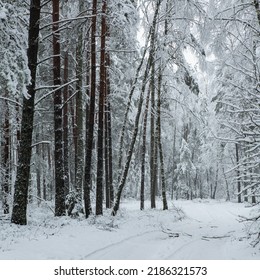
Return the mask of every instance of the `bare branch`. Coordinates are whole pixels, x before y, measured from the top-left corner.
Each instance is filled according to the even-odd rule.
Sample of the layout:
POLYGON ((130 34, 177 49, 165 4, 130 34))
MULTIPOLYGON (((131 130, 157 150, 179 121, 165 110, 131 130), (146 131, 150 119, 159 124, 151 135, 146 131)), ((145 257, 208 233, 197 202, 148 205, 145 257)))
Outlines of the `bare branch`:
POLYGON ((37 146, 40 145, 44 144, 48 144, 48 145, 52 143, 49 141, 40 141, 42 142, 38 142, 31 145, 32 148, 37 146))
POLYGON ((4 100, 19 106, 20 107, 22 107, 22 104, 14 100, 4 97, 0 97, 0 100, 4 100))

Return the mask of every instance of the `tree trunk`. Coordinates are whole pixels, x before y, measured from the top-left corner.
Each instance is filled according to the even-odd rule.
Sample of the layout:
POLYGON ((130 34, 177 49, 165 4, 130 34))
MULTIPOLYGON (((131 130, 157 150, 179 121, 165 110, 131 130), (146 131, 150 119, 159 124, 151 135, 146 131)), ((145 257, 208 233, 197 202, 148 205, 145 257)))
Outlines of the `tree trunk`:
MULTIPOLYGON (((41 200, 41 149, 40 144, 37 144, 36 147, 36 152, 37 160, 35 166, 36 164, 36 182, 37 188, 36 186, 37 192, 37 205, 40 206, 41 200)), ((37 131, 36 136, 36 143, 39 143, 40 141, 39 134, 37 131)))
MULTIPOLYGON (((83 69, 83 30, 81 27, 79 30, 78 40, 76 50, 76 75, 77 79, 76 86, 76 131, 77 143, 76 141, 77 149, 77 153, 75 154, 76 178, 76 197, 78 208, 82 210, 82 196, 83 178, 84 156, 84 148, 83 125, 83 93, 82 89, 83 81, 83 77, 82 73, 83 69)), ((79 0, 79 14, 84 10, 84 0, 79 0)))
POLYGON ((260 11, 259 0, 254 0, 254 4, 256 11, 258 22, 259 26, 260 24, 260 11))
MULTIPOLYGON (((108 174, 109 192, 110 192, 109 196, 110 200, 109 207, 110 208, 113 206, 114 202, 114 197, 113 178, 113 160, 112 137, 112 123, 111 112, 110 99, 109 101, 110 95, 110 79, 109 75, 110 57, 109 53, 107 53, 106 58, 107 69, 106 74, 106 97, 107 95, 106 102, 106 107, 107 123, 108 151, 108 167, 109 176, 108 174)), ((108 27, 107 25, 107 29, 108 31, 108 27)))
POLYGON ((214 198, 215 200, 216 194, 218 183, 219 168, 219 165, 217 161, 216 174, 214 188, 212 196, 213 200, 214 198))
POLYGON ((155 68, 154 53, 152 54, 151 77, 150 85, 151 99, 151 105, 150 126, 150 142, 151 140, 150 147, 150 189, 151 208, 156 208, 156 183, 155 183, 157 179, 156 161, 155 157, 157 157, 157 149, 155 131, 155 112, 156 114, 155 105, 155 68))
POLYGON ((62 133, 62 100, 61 96, 62 92, 60 88, 61 84, 61 71, 60 44, 59 21, 59 0, 52 0, 53 8, 53 56, 54 54, 53 63, 53 77, 54 89, 57 89, 54 93, 54 146, 55 148, 54 153, 55 175, 55 216, 62 216, 66 214, 65 201, 64 175, 63 172, 63 160, 62 133))
POLYGON ((247 148, 245 144, 244 146, 244 154, 246 159, 244 160, 243 167, 243 189, 244 189, 243 193, 243 197, 245 202, 248 202, 248 187, 250 183, 249 184, 250 175, 249 177, 250 171, 250 169, 248 167, 248 157, 247 148))
POLYGON ((101 30, 101 43, 100 66, 100 78, 99 101, 98 124, 98 131, 97 154, 97 177, 96 200, 96 215, 103 215, 103 185, 104 163, 103 165, 104 155, 103 149, 104 141, 104 107, 106 83, 106 25, 106 0, 102 0, 102 7, 101 30))
MULTIPOLYGON (((69 147, 68 138, 68 124, 69 126, 68 119, 68 86, 65 86, 63 90, 63 103, 64 101, 63 109, 63 152, 64 176, 64 180, 65 196, 68 195, 70 187, 69 186, 70 181, 69 178, 70 178, 69 173, 69 159, 68 161, 69 156, 69 152, 68 145, 69 147)), ((64 84, 68 84, 68 52, 66 51, 64 59, 64 84)))
MULTIPOLYGON (((77 163, 75 162, 76 158, 77 153, 78 155, 77 148, 77 132, 76 123, 75 102, 76 101, 72 100, 70 102, 70 112, 72 127, 73 142, 74 160, 74 169, 72 168, 70 169, 71 179, 72 184, 75 186, 76 182, 76 177, 77 163)), ((71 95, 69 90, 69 96, 71 95)))
POLYGON ((113 171, 112 152, 112 137, 111 132, 112 134, 111 121, 111 113, 110 102, 109 98, 110 90, 109 71, 108 73, 110 62, 110 58, 108 53, 106 53, 106 83, 105 87, 106 87, 105 93, 106 91, 105 110, 105 155, 106 179, 106 208, 111 208, 113 205, 114 196, 113 185, 113 171))
POLYGON ((160 66, 159 72, 158 83, 157 112, 157 132, 156 134, 158 139, 158 143, 160 162, 160 168, 162 184, 162 192, 163 206, 163 210, 167 210, 168 208, 166 193, 166 182, 164 165, 164 161, 162 144, 161 137, 161 92, 162 74, 162 70, 160 66))
POLYGON ((151 191, 151 208, 156 208, 156 194, 157 184, 158 162, 158 147, 157 143, 158 138, 155 133, 155 116, 156 112, 155 103, 155 40, 156 36, 157 14, 159 11, 160 1, 157 1, 156 8, 153 21, 152 23, 151 40, 150 53, 151 51, 151 77, 150 81, 151 101, 151 118, 150 123, 151 127, 150 129, 151 137, 150 160, 150 179, 151 187, 150 185, 151 191))
POLYGON ((105 145, 104 149, 105 165, 105 196, 106 208, 110 208, 110 192, 109 187, 110 189, 109 174, 109 159, 108 144, 109 146, 108 139, 108 127, 107 110, 107 100, 105 103, 105 117, 104 121, 105 127, 105 145))
POLYGON ((238 203, 241 203, 242 202, 241 197, 241 182, 240 173, 240 169, 238 165, 239 165, 239 150, 237 142, 235 145, 236 155, 236 162, 237 166, 236 170, 237 174, 237 183, 238 199, 238 203))
POLYGON ((107 109, 108 111, 107 115, 108 115, 107 121, 108 129, 108 152, 109 170, 109 181, 110 203, 109 208, 111 208, 113 206, 114 202, 114 196, 113 177, 113 157, 112 138, 112 127, 111 112, 110 103, 108 99, 108 105, 107 109))
MULTIPOLYGON (((90 74, 91 63, 90 59, 91 61, 90 39, 89 32, 87 33, 86 48, 86 93, 87 99, 85 113, 85 140, 87 144, 88 135, 89 123, 88 117, 89 119, 89 109, 90 91, 90 78, 91 72, 90 74)), ((85 192, 85 190, 84 189, 86 177, 86 163, 87 165, 86 150, 85 153, 85 167, 83 177, 84 175, 83 182, 83 196, 85 192)))
POLYGON ((9 203, 8 199, 10 190, 9 191, 10 177, 10 128, 10 124, 9 120, 10 118, 9 112, 8 103, 7 101, 5 102, 4 119, 3 138, 4 144, 2 160, 3 158, 3 173, 4 173, 2 185, 3 200, 3 206, 4 214, 9 214, 9 203))
POLYGON ((147 95, 145 107, 144 118, 143 124, 143 128, 142 147, 142 153, 141 172, 141 178, 140 197, 140 210, 143 210, 144 208, 144 199, 145 181, 145 167, 146 149, 146 138, 147 122, 148 118, 149 100, 149 93, 148 91, 147 95))
POLYGON ((39 29, 41 1, 39 0, 31 0, 30 7, 29 32, 28 43, 28 64, 31 74, 31 82, 27 89, 30 98, 28 99, 24 97, 23 100, 22 119, 21 124, 21 138, 18 156, 18 164, 16 182, 15 180, 13 209, 11 219, 12 223, 23 225, 27 224, 27 219, 26 215, 27 209, 27 204, 28 190, 30 169, 30 165, 32 146, 31 148, 32 141, 34 110, 35 89, 36 75, 37 61, 38 47, 39 29))
POLYGON ((86 152, 85 179, 84 195, 85 215, 87 219, 92 212, 90 199, 91 181, 91 174, 92 154, 93 144, 94 128, 95 108, 96 86, 96 29, 96 22, 97 4, 97 0, 93 0, 92 5, 92 13, 91 36, 91 82, 90 103, 89 107, 88 128, 86 152))

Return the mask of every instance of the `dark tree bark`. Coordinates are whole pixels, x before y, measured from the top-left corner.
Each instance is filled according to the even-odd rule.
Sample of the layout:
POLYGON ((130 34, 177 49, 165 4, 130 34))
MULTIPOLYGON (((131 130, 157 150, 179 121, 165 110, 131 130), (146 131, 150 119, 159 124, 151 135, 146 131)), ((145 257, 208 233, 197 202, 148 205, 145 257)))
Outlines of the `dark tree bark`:
POLYGON ((144 199, 145 181, 145 165, 146 147, 146 138, 147 122, 148 118, 149 100, 149 91, 147 94, 145 108, 143 125, 143 129, 142 146, 142 153, 141 172, 141 177, 140 196, 140 210, 143 210, 144 208, 144 199))
MULTIPOLYGON (((109 75, 110 57, 108 51, 106 54, 106 90, 105 111, 105 117, 106 129, 105 127, 106 133, 105 132, 106 138, 106 146, 107 150, 106 159, 107 173, 108 171, 106 182, 106 186, 108 194, 107 197, 108 200, 107 203, 108 208, 112 208, 114 201, 113 177, 113 163, 112 136, 112 128, 111 111, 111 107, 109 98, 110 94, 110 79, 109 75)), ((108 25, 107 27, 107 37, 108 35, 108 25)))
POLYGON ((151 208, 156 208, 156 179, 157 179, 155 158, 157 149, 155 141, 156 137, 155 136, 155 69, 154 54, 152 54, 153 59, 152 57, 151 76, 150 86, 151 98, 151 105, 150 126, 150 176, 150 190, 151 208))
POLYGON ((23 97, 23 105, 21 125, 21 138, 18 159, 17 177, 15 183, 14 193, 13 210, 11 219, 12 223, 23 225, 27 224, 27 219, 26 215, 27 209, 27 204, 28 190, 30 169, 30 165, 32 146, 31 148, 32 140, 34 113, 35 86, 36 78, 37 59, 40 15, 40 0, 31 0, 30 5, 29 34, 28 41, 28 64, 31 74, 31 82, 27 89, 30 99, 23 97))
POLYGON ((106 93, 105 100, 104 124, 105 126, 105 145, 104 149, 105 165, 105 196, 106 208, 110 208, 111 207, 110 198, 110 185, 109 168, 110 170, 109 161, 109 142, 108 123, 108 104, 107 85, 107 80, 108 82, 107 75, 107 70, 106 72, 106 76, 105 95, 106 93))
POLYGON ((162 69, 159 69, 158 86, 158 90, 157 109, 157 133, 158 145, 160 161, 160 169, 162 185, 162 192, 163 206, 163 210, 167 210, 168 208, 166 193, 166 182, 164 165, 164 161, 162 144, 161 137, 161 93, 162 73, 162 69))
MULTIPOLYGON (((90 91, 90 78, 91 72, 90 74, 91 66, 91 60, 90 39, 89 32, 87 33, 86 48, 86 93, 87 99, 85 113, 85 138, 87 141, 88 137, 89 121, 88 119, 89 117, 89 109, 90 91)), ((86 169, 87 168, 85 168, 83 176, 84 176, 83 185, 84 186, 86 178, 86 173, 85 175, 86 169)), ((87 163, 86 161, 87 159, 85 153, 85 167, 87 163)))
POLYGON ((103 165, 104 157, 104 153, 103 149, 104 143, 104 108, 105 108, 104 104, 106 92, 105 93, 106 87, 106 30, 106 0, 102 0, 102 7, 101 30, 101 43, 100 66, 100 78, 99 101, 98 124, 98 131, 97 154, 97 177, 96 200, 96 215, 103 215, 103 185, 104 163, 103 165))
MULTIPOLYGON (((79 209, 82 209, 82 197, 83 177, 84 157, 84 153, 83 120, 83 92, 82 88, 83 82, 83 74, 82 76, 83 68, 83 29, 82 27, 77 31, 79 32, 78 36, 78 40, 76 50, 76 75, 77 79, 76 86, 76 126, 77 134, 76 132, 77 142, 76 141, 77 149, 77 153, 75 153, 75 158, 76 186, 77 204, 79 209)), ((84 0, 79 0, 79 12, 82 12, 84 9, 84 0)))
POLYGON ((105 198, 106 208, 110 208, 110 192, 109 187, 110 189, 109 176, 109 160, 108 143, 108 129, 107 112, 107 100, 105 103, 105 117, 104 121, 105 127, 105 145, 104 149, 105 165, 105 198))
POLYGON ((158 14, 161 1, 158 0, 153 21, 152 23, 151 38, 151 44, 150 48, 151 58, 151 77, 150 81, 151 101, 151 122, 150 120, 151 127, 150 131, 151 135, 151 139, 150 158, 150 185, 151 191, 150 195, 151 203, 151 208, 156 208, 156 195, 157 185, 158 163, 158 138, 156 134, 155 133, 155 116, 156 112, 155 103, 155 43, 156 35, 157 17, 156 12, 158 14))
POLYGON ((95 109, 96 87, 96 29, 96 24, 97 4, 97 0, 93 0, 92 5, 92 12, 91 35, 91 79, 90 102, 89 108, 88 125, 87 141, 86 150, 85 178, 84 195, 85 215, 87 219, 92 212, 91 205, 90 197, 91 183, 91 175, 92 153, 93 145, 94 127, 95 109))
POLYGON ((53 80, 55 90, 54 94, 54 141, 55 149, 54 153, 55 175, 55 216, 61 216, 65 215, 66 211, 65 204, 65 189, 64 185, 63 160, 62 134, 62 92, 60 87, 61 85, 61 69, 60 46, 59 19, 59 0, 52 0, 53 10, 53 15, 52 13, 53 21, 53 56, 54 54, 53 63, 53 80))
MULTIPOLYGON (((114 202, 114 196, 113 177, 113 158, 112 139, 112 127, 111 110, 110 103, 108 99, 107 104, 107 120, 108 138, 108 153, 109 169, 109 173, 108 180, 109 178, 108 184, 109 182, 110 201, 109 208, 110 208, 113 206, 114 202)), ((109 83, 109 79, 108 77, 107 86, 108 95, 109 97, 110 88, 109 83)))
POLYGON ((260 26, 260 9, 259 0, 254 0, 254 4, 256 11, 258 22, 260 26))
MULTIPOLYGON (((68 124, 69 126, 68 119, 68 85, 64 87, 63 92, 63 104, 64 102, 63 109, 63 152, 64 176, 64 180, 65 196, 68 195, 69 191, 69 163, 68 159, 69 155, 69 151, 68 146, 69 146, 68 141, 68 124)), ((64 62, 64 84, 68 84, 68 52, 65 53, 64 62)))

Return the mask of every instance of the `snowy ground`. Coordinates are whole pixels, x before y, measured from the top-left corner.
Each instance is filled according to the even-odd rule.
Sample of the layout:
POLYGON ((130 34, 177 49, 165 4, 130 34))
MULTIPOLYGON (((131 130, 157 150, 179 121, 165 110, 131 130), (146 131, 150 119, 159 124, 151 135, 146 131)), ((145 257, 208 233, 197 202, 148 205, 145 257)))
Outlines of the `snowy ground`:
POLYGON ((148 209, 144 211, 139 210, 139 203, 134 201, 126 201, 122 205, 117 217, 111 217, 109 212, 105 212, 103 217, 92 217, 88 220, 82 219, 72 219, 68 217, 55 218, 48 208, 30 209, 29 226, 17 226, 6 220, 0 220, 0 259, 107 259, 187 259, 260 259, 260 252, 258 248, 253 248, 247 238, 245 223, 238 222, 238 215, 248 216, 251 209, 242 204, 207 200, 197 201, 175 201, 169 203, 170 211, 154 210, 148 209))

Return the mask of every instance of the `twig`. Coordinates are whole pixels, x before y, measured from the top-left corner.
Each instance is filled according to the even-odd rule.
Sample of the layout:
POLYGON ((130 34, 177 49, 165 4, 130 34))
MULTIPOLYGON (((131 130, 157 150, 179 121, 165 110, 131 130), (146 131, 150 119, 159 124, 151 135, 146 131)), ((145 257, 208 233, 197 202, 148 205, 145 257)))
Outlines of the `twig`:
POLYGON ((180 232, 173 232, 169 229, 164 230, 162 227, 162 232, 166 234, 170 237, 179 237, 181 235, 192 237, 192 235, 187 233, 182 232, 178 233, 180 232))
POLYGON ((229 235, 224 235, 222 236, 202 236, 202 239, 218 239, 227 238, 231 236, 229 235))

